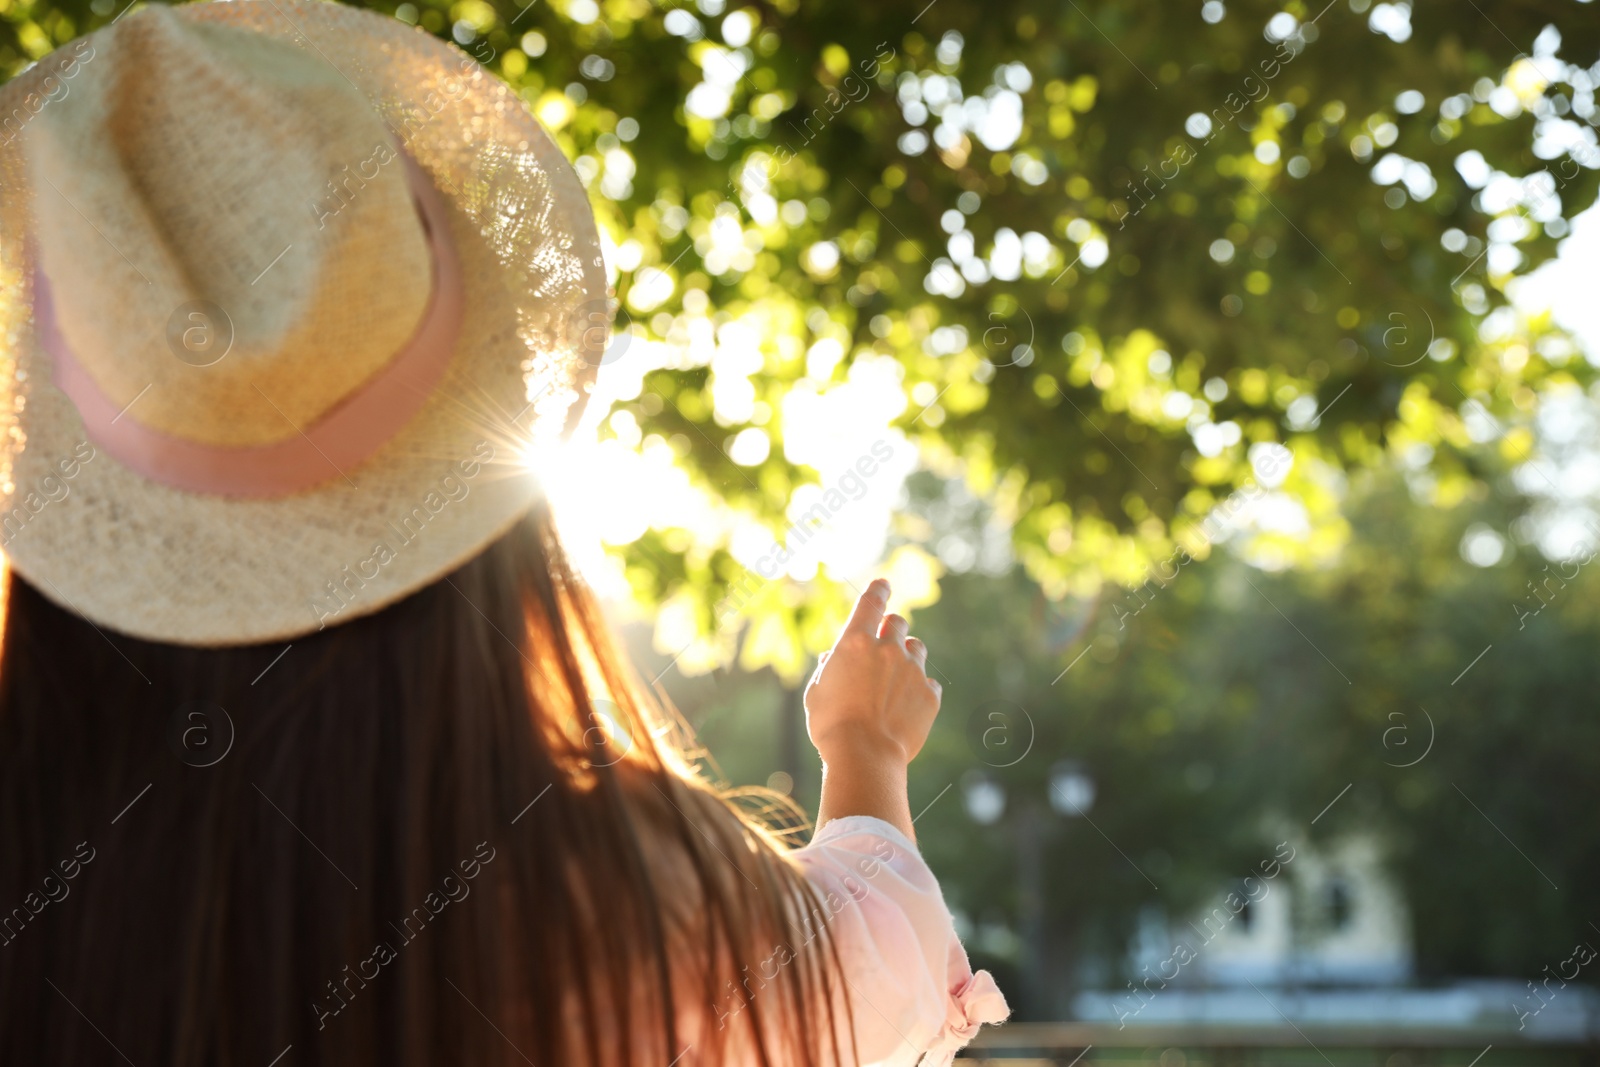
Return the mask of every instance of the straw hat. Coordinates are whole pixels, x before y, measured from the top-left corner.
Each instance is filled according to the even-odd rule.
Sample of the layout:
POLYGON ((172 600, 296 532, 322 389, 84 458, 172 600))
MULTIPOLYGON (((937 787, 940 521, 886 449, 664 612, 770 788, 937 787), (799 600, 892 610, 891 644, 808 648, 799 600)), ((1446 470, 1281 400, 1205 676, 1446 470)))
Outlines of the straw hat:
POLYGON ((439 578, 478 553, 522 516, 538 491, 525 460, 530 445, 567 432, 580 414, 607 338, 606 285, 595 225, 577 175, 519 98, 458 48, 380 14, 318 2, 243 0, 143 9, 52 54, 0 90, 0 545, 16 570, 48 597, 109 631, 200 647, 285 640, 372 612, 439 578))

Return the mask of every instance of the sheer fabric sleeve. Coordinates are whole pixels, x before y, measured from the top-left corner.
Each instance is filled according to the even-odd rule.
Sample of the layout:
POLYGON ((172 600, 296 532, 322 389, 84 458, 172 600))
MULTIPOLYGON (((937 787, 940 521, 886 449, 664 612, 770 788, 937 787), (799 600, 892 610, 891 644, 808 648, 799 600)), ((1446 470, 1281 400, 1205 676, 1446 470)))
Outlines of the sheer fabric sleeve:
POLYGON ((826 822, 809 844, 790 854, 824 902, 818 920, 828 928, 840 957, 860 1064, 890 1067, 946 1067, 985 1023, 1002 1023, 1010 1009, 987 971, 973 971, 935 878, 913 843, 886 821, 866 816, 851 816, 826 822))

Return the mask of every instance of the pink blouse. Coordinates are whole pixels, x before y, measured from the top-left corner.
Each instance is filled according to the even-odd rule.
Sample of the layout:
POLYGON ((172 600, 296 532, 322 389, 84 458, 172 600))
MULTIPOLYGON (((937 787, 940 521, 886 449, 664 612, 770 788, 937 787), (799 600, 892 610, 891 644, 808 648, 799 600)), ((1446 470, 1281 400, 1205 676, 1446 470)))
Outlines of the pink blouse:
POLYGON ((841 958, 861 1064, 888 1067, 946 1067, 985 1023, 1001 1023, 1010 1014, 1008 1005, 987 970, 973 972, 935 878, 915 846, 904 834, 882 819, 852 815, 827 822, 807 845, 790 854, 825 901, 827 923, 841 958))

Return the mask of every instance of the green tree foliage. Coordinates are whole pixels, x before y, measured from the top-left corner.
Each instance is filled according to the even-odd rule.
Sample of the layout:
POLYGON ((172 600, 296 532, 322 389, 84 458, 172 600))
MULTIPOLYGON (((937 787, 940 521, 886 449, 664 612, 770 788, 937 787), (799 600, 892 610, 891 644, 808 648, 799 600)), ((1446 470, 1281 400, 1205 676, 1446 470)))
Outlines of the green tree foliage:
MULTIPOLYGON (((1251 446, 1284 441, 1296 457, 1284 489, 1302 499, 1320 533, 1293 551, 1322 555, 1344 535, 1329 479, 1381 461, 1396 447, 1428 446, 1442 496, 1458 498, 1478 475, 1484 442, 1469 434, 1468 407, 1513 430, 1546 387, 1591 376, 1558 337, 1484 343, 1478 327, 1504 300, 1503 283, 1548 256, 1568 217, 1594 200, 1599 151, 1566 146, 1590 136, 1600 15, 1589 5, 1541 0, 1496 5, 1263 2, 894 3, 595 0, 383 3, 374 6, 464 45, 525 96, 576 161, 613 245, 621 329, 634 338, 672 341, 690 354, 642 375, 638 395, 621 403, 645 435, 667 439, 703 489, 779 534, 794 490, 817 476, 786 457, 782 398, 798 386, 825 389, 872 355, 897 364, 907 403, 897 423, 933 464, 953 467, 1001 505, 1028 573, 1054 597, 1090 593, 1105 579, 1134 585, 1228 493, 1252 481, 1251 446), (737 320, 747 358, 712 368, 691 342, 737 320), (727 443, 749 429, 771 442, 766 459, 740 466, 727 443), (719 377, 745 401, 717 403, 719 377), (807 359, 820 340, 843 359, 807 359)), ((687 597, 703 635, 719 629, 716 607, 747 576, 723 543, 664 528, 628 548, 629 576, 645 602, 687 597)), ((851 591, 825 571, 802 596, 761 595, 742 612, 764 635, 744 661, 798 674, 803 650, 819 648, 851 591)), ((0 74, 121 14, 121 0, 0 0, 0 74)), ((1513 455, 1527 443, 1513 431, 1484 446, 1513 455)))

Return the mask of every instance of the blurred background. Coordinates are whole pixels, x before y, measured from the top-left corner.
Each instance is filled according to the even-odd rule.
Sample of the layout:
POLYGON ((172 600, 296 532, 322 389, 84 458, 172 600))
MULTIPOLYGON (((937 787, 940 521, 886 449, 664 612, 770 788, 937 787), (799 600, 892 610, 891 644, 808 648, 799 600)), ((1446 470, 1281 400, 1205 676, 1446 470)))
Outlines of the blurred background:
MULTIPOLYGON (((461 46, 532 105, 579 171, 598 215, 615 295, 615 330, 584 431, 545 465, 572 550, 624 629, 645 677, 684 713, 728 784, 776 790, 814 812, 820 767, 806 740, 800 688, 867 579, 887 575, 945 690, 942 716, 910 779, 918 835, 978 964, 995 972, 1017 1021, 984 1035, 968 1057, 1016 1063, 1572 1064, 1597 1062, 1600 919, 1600 566, 1600 225, 1595 90, 1600 84, 1600 4, 1569 1, 925 0, 857 4, 803 0, 433 0, 374 6, 461 46)), ((120 16, 127 0, 0 0, 0 75, 120 16)))

